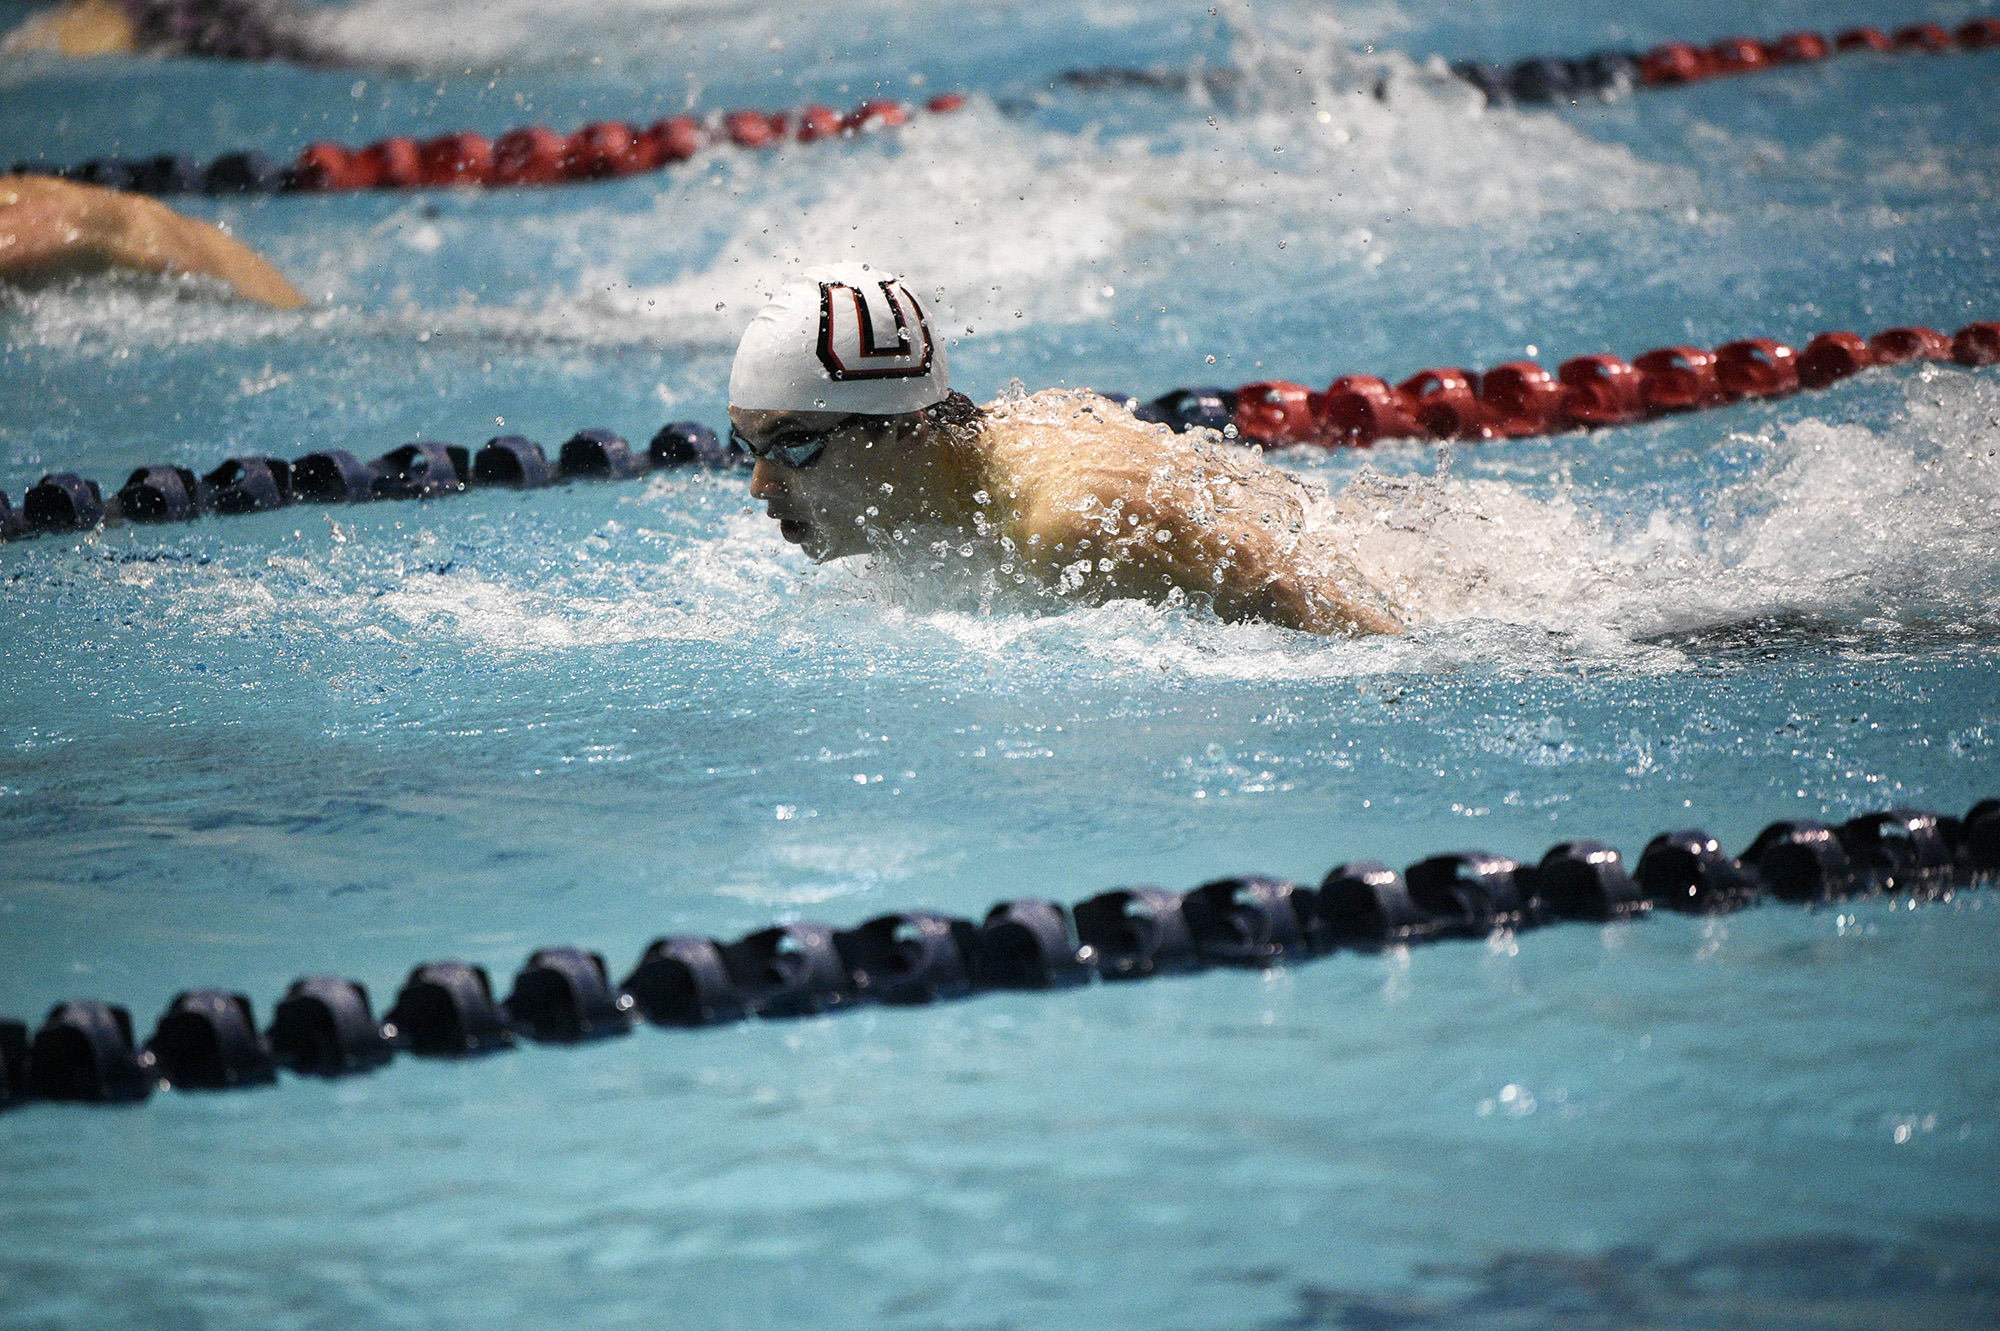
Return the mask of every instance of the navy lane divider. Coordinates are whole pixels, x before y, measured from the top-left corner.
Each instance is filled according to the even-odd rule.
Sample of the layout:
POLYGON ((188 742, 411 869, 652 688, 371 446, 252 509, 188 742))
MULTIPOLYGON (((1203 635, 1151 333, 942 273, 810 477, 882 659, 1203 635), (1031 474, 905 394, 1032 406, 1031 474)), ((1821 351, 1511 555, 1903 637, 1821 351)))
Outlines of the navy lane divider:
POLYGON ((517 435, 494 437, 478 450, 430 440, 400 446, 367 463, 342 449, 321 450, 290 461, 258 455, 232 457, 202 477, 180 466, 148 466, 135 469, 122 487, 107 498, 97 483, 70 472, 49 473, 26 491, 18 515, 0 493, 0 539, 90 530, 107 523, 150 524, 193 520, 203 514, 230 515, 271 510, 302 503, 356 503, 396 499, 436 499, 483 488, 535 489, 575 480, 636 478, 656 469, 690 468, 727 469, 749 465, 749 459, 698 422, 671 422, 656 433, 645 451, 634 451, 621 435, 606 429, 582 429, 563 444, 553 463, 538 443, 517 435))
POLYGON ((539 948, 527 958, 503 1001, 484 967, 450 959, 416 965, 380 1019, 360 982, 323 974, 293 982, 260 1033, 247 995, 213 988, 178 993, 141 1046, 126 1008, 91 998, 57 1003, 32 1035, 21 1021, 0 1021, 0 1108, 34 1100, 129 1104, 164 1088, 219 1091, 272 1084, 279 1070, 326 1078, 369 1073, 402 1054, 451 1060, 502 1054, 522 1041, 569 1044, 628 1036, 639 1021, 678 1028, 816 1015, 870 1003, 921 1005, 999 990, 1048 990, 1225 968, 1264 969, 1345 950, 1367 952, 1579 922, 1637 921, 1655 910, 1711 915, 1776 902, 1813 906, 1875 896, 1930 903, 2000 881, 2000 799, 1986 798, 1957 818, 1908 807, 1869 813, 1835 826, 1803 819, 1770 823, 1738 857, 1701 829, 1670 830, 1648 841, 1633 869, 1603 841, 1567 840, 1528 862, 1477 849, 1432 855, 1401 871, 1362 859, 1334 866, 1315 887, 1262 876, 1223 877, 1183 893, 1155 887, 1122 887, 1068 907, 1037 898, 999 902, 978 923, 923 910, 883 914, 848 929, 801 921, 757 931, 731 944, 695 936, 663 936, 646 945, 632 971, 615 983, 603 956, 570 945, 539 948))

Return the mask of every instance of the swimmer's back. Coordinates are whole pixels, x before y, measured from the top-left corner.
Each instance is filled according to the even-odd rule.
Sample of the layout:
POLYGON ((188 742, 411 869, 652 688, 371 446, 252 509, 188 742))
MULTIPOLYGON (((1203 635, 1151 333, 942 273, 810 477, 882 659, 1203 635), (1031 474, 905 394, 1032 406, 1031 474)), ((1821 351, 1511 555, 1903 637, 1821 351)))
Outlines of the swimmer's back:
POLYGON ((1197 434, 1178 435, 1090 393, 1050 390, 1025 398, 998 401, 986 407, 981 432, 997 519, 1031 567, 1059 589, 1102 599, 1130 595, 1157 602, 1178 590, 1207 598, 1226 619, 1265 619, 1310 632, 1396 632, 1401 626, 1388 608, 1309 522, 1310 494, 1296 480, 1263 463, 1255 454, 1197 434))

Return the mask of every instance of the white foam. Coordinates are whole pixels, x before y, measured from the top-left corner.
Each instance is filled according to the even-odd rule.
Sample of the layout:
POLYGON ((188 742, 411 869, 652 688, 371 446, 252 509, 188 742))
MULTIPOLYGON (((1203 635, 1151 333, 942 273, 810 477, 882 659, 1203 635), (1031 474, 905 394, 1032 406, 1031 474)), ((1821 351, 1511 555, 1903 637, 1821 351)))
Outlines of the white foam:
POLYGON ((1882 431, 1807 415, 1758 438, 1717 437, 1717 445, 1758 448, 1766 459, 1754 473, 1705 496, 1613 526, 1585 515, 1569 494, 1541 502, 1502 482, 1362 475, 1338 498, 1336 526, 1347 535, 1359 566, 1424 625, 1484 620, 1561 631, 1602 648, 1687 631, 1781 617, 1820 617, 1897 626, 1939 620, 1989 627, 2000 622, 1990 591, 2000 583, 2000 453, 1990 440, 2000 389, 1991 374, 1932 365, 1908 374, 1906 406, 1882 431))
POLYGON ((821 262, 855 258, 898 271, 930 293, 955 333, 1091 320, 1137 312, 1116 290, 1153 236, 1194 235, 1221 249, 1285 239, 1304 262, 1339 268, 1380 262, 1387 244, 1375 230, 1386 217, 1455 226, 1565 210, 1663 207, 1691 187, 1681 173, 1641 162, 1624 149, 1596 143, 1556 117, 1488 113, 1470 90, 1441 70, 1386 57, 1357 60, 1336 44, 1285 52, 1261 42, 1255 61, 1307 61, 1322 77, 1266 84, 1252 107, 1140 136, 1051 133, 1003 115, 980 98, 952 116, 929 118, 833 161, 826 150, 808 147, 757 160, 731 177, 738 203, 715 255, 668 282, 623 286, 627 257, 715 192, 670 186, 636 228, 615 220, 594 232, 607 257, 588 284, 602 293, 589 300, 620 315, 662 320, 682 336, 728 345, 785 270, 821 262), (1369 92, 1379 77, 1392 85, 1386 102, 1369 92))
POLYGON ((592 55, 630 65, 675 57, 691 22, 710 29, 725 24, 755 49, 752 39, 779 30, 778 15, 737 0, 595 0, 577 5, 524 0, 361 0, 314 16, 314 35, 321 44, 358 62, 440 69, 469 65, 481 68, 592 55))

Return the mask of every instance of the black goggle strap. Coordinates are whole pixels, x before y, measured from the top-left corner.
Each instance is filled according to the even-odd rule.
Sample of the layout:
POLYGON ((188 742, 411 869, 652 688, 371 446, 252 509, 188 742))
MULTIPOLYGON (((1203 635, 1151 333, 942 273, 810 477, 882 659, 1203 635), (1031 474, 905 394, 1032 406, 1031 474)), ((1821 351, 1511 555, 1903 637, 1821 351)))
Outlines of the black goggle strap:
POLYGON ((761 459, 774 457, 789 467, 797 469, 807 466, 823 452, 830 438, 855 420, 855 415, 849 415, 822 430, 802 435, 795 434, 789 441, 754 445, 732 424, 729 437, 731 445, 742 450, 752 457, 761 459))

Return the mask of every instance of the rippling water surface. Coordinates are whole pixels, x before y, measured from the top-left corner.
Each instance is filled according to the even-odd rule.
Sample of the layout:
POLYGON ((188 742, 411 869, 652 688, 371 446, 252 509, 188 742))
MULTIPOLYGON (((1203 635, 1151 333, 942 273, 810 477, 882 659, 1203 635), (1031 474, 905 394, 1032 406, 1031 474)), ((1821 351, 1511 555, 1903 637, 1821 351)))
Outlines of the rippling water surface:
MULTIPOLYGON (((1333 642, 1128 603, 1088 608, 804 564, 729 475, 131 528, 0 548, 0 1009, 32 1020, 60 997, 103 996, 149 1023, 178 988, 225 983, 268 1005, 303 971, 356 975, 383 1001, 416 960, 459 955, 508 976, 532 946, 576 941, 625 968, 650 937, 925 906, 976 916, 993 900, 1260 870, 1315 881, 1332 862, 1477 845, 1522 857, 1583 834, 1636 850, 1663 827, 1703 825, 1738 849, 1767 821, 2000 794, 2000 375, 1905 365, 1787 400, 1548 440, 1277 459, 1321 484, 1358 561, 1419 620, 1403 638, 1333 642)), ((2000 901, 1980 894, 1587 928, 1291 968, 632 1039, 228 1096, 166 1094, 133 1112, 37 1107, 0 1117, 0 1326, 1631 1327, 1991 1326, 2000 1308, 2000 901)), ((1485 112, 1427 61, 1971 15, 1962 5, 1217 5, 467 3, 376 0, 318 11, 351 67, 316 71, 153 61, 0 61, 0 156, 48 160, 440 132, 965 89, 967 110, 864 141, 707 157, 663 175, 568 190, 193 202, 293 276, 314 307, 268 314, 187 285, 105 280, 0 300, 0 480, 13 495, 56 466, 115 483, 134 465, 522 432, 550 444, 591 423, 641 438, 673 417, 719 422, 733 341, 786 265, 854 255, 939 292, 958 384, 976 397, 1062 384, 1132 391, 1499 360, 2000 317, 2000 54, 1844 61, 1562 112, 1485 112), (1221 101, 1064 90, 1064 67, 1203 63, 1244 75, 1221 101)))

